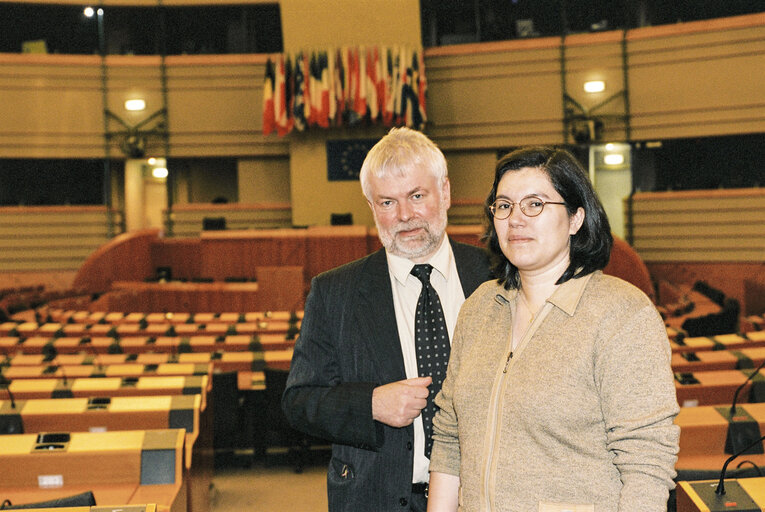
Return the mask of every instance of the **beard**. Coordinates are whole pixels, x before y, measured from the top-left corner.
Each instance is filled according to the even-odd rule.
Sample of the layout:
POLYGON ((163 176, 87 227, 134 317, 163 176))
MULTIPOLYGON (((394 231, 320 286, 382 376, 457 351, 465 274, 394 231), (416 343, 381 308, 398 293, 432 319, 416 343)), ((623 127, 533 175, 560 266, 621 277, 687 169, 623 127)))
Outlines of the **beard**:
POLYGON ((400 223, 388 230, 382 229, 380 224, 376 222, 381 243, 389 253, 412 260, 428 257, 438 249, 446 229, 448 219, 446 208, 440 207, 438 217, 430 223, 424 219, 415 219, 408 222, 400 223), (423 232, 414 237, 401 238, 400 233, 409 231, 421 228, 423 232))

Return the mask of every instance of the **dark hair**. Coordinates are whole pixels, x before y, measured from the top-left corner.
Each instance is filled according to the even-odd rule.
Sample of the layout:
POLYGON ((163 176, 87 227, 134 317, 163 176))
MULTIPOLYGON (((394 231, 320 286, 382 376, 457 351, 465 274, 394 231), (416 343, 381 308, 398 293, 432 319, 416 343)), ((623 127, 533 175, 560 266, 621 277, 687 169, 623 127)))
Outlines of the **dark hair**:
POLYGON ((607 216, 593 188, 585 171, 573 155, 563 149, 544 147, 529 147, 512 151, 499 160, 496 166, 494 183, 485 203, 484 212, 487 223, 484 238, 491 256, 494 275, 498 277, 498 281, 507 289, 518 288, 520 284, 518 270, 502 253, 489 206, 495 201, 498 185, 505 173, 519 170, 523 168, 535 168, 544 171, 548 176, 554 188, 562 197, 565 202, 568 213, 572 216, 581 206, 585 213, 584 221, 578 232, 570 237, 570 264, 555 284, 560 284, 572 278, 578 278, 605 267, 609 260, 613 240, 607 216))

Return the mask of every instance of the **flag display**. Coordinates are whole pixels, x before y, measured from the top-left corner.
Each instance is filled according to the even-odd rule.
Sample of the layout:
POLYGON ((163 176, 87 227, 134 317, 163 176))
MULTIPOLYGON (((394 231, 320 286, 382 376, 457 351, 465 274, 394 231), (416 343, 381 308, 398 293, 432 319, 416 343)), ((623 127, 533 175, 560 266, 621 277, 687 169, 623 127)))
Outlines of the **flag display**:
POLYGON ((263 131, 265 135, 275 132, 282 137, 293 130, 304 131, 312 127, 329 128, 335 126, 373 125, 406 126, 422 130, 427 122, 425 103, 426 81, 422 50, 404 47, 362 46, 278 55, 267 61, 264 81, 263 112, 263 131))

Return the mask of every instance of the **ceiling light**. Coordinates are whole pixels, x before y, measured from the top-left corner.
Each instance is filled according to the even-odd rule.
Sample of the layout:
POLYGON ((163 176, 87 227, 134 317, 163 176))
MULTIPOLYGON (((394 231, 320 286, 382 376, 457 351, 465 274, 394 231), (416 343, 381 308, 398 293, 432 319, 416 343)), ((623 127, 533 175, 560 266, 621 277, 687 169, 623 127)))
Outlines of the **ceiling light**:
POLYGON ((141 111, 145 109, 146 105, 145 100, 141 99, 130 99, 126 100, 124 105, 126 110, 131 111, 141 111))
POLYGON ((602 92, 605 90, 605 81, 589 81, 584 83, 584 91, 589 93, 593 93, 602 92))
POLYGON ((620 153, 611 153, 604 156, 604 162, 608 165, 620 165, 624 163, 624 155, 620 153))
POLYGON ((168 177, 168 169, 164 167, 157 167, 152 169, 152 176, 159 179, 163 179, 168 177))

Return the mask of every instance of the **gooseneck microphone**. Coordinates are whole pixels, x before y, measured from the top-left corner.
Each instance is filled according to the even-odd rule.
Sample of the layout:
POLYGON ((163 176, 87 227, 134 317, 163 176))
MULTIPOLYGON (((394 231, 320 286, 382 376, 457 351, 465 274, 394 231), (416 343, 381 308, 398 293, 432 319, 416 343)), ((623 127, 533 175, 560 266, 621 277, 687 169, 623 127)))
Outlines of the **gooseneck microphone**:
POLYGON ((740 392, 751 379, 759 373, 761 369, 765 366, 765 359, 747 378, 736 390, 733 397, 732 406, 730 411, 731 419, 735 416, 736 412, 736 408, 737 398, 740 392))
POLYGON ((11 406, 12 409, 16 409, 16 405, 15 400, 13 394, 10 389, 11 380, 4 375, 0 373, 0 387, 4 387, 8 395, 11 406))
POLYGON ((717 488, 716 487, 715 493, 720 496, 725 495, 724 481, 728 465, 736 458, 748 450, 764 440, 765 440, 765 436, 762 436, 754 442, 742 449, 737 452, 728 458, 725 462, 722 468, 717 488))

